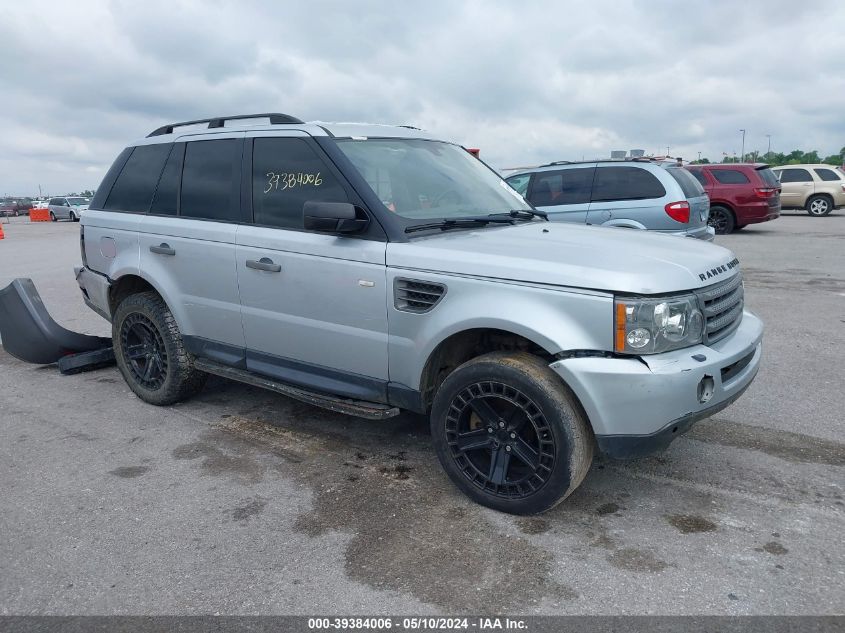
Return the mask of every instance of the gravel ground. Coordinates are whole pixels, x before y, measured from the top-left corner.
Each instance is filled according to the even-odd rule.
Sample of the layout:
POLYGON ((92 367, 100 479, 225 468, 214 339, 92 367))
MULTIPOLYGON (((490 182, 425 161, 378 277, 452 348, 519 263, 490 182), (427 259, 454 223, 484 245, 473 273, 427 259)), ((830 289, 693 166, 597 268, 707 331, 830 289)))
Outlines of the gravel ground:
MULTIPOLYGON (((372 422, 329 413, 272 393, 212 378, 200 396, 174 407, 158 408, 142 403, 129 391, 115 367, 75 376, 61 376, 56 369, 25 364, 0 351, 0 614, 251 614, 368 613, 673 614, 842 614, 845 594, 845 420, 841 361, 845 340, 845 211, 823 219, 796 213, 716 240, 735 251, 743 264, 748 307, 766 321, 765 355, 759 377, 741 400, 677 440, 663 455, 631 462, 597 460, 583 485, 565 502, 545 515, 523 519, 474 506, 452 487, 436 463, 423 417, 406 415, 384 422, 372 422)), ((19 275, 33 278, 54 318, 67 327, 92 334, 109 334, 108 324, 84 306, 71 270, 79 261, 78 224, 31 224, 21 217, 3 225, 7 239, 0 241, 0 288, 19 275)))

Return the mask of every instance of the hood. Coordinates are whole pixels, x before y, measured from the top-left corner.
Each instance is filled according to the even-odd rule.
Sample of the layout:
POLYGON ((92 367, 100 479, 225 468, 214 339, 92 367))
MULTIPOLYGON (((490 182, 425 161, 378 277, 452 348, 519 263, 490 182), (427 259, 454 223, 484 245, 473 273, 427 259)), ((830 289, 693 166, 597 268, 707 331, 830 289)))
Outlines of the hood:
POLYGON ((403 243, 389 243, 387 249, 387 265, 393 267, 598 290, 611 292, 649 295, 678 292, 704 287, 732 277, 740 268, 732 251, 701 240, 638 230, 535 221, 514 226, 496 227, 441 233, 403 243))

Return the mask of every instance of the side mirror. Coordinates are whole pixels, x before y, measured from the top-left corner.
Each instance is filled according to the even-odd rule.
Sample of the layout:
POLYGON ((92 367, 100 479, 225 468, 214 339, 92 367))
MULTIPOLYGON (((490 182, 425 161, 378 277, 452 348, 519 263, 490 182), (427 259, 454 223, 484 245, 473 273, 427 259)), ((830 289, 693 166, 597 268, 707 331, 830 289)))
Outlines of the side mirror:
POLYGON ((318 232, 341 234, 349 234, 363 231, 368 226, 369 220, 363 210, 349 203, 316 201, 306 201, 303 208, 303 223, 306 230, 318 232))

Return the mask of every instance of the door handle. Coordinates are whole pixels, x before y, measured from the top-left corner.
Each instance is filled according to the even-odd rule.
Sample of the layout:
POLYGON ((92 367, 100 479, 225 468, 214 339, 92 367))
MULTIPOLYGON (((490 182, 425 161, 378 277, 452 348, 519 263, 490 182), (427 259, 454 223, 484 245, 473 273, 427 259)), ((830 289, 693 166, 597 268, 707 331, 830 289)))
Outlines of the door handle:
POLYGON ((176 254, 175 249, 171 248, 168 243, 162 243, 157 246, 150 246, 149 250, 153 253, 164 255, 173 256, 176 254))
POLYGON ((276 264, 270 259, 265 257, 258 260, 246 260, 246 267, 254 269, 269 272, 281 272, 281 264, 276 264))

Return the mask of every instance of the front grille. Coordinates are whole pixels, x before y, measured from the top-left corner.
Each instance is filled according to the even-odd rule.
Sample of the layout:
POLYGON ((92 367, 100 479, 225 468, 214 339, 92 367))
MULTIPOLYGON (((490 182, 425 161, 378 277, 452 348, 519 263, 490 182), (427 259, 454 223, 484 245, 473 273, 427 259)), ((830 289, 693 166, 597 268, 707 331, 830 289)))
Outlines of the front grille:
POLYGON ((394 305, 397 310, 415 313, 425 313, 433 309, 446 293, 446 286, 441 284, 400 278, 394 280, 394 305))
POLYGON ((707 343, 713 343, 727 336, 738 327, 741 322, 744 304, 744 293, 741 273, 737 273, 732 279, 719 283, 696 292, 705 318, 705 338, 707 343))

